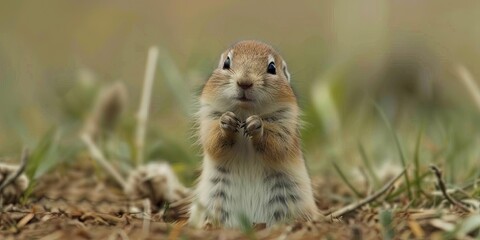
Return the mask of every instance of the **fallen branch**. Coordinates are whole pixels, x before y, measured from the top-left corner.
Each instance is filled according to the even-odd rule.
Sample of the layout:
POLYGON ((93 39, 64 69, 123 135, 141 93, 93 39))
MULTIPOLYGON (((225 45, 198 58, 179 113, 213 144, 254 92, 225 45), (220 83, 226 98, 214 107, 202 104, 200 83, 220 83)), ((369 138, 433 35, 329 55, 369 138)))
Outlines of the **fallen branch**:
POLYGON ((28 162, 29 158, 29 152, 27 148, 24 148, 22 152, 21 161, 19 168, 13 173, 9 175, 8 176, 1 184, 0 187, 0 193, 10 184, 16 180, 24 171, 28 162))
POLYGON ((126 184, 126 181, 122 176, 106 159, 100 149, 96 146, 91 137, 87 134, 84 133, 80 135, 82 140, 87 146, 89 151, 93 158, 94 159, 114 178, 120 186, 124 189, 126 184))
POLYGON ((442 177, 442 173, 440 169, 437 167, 433 165, 430 166, 431 169, 434 173, 437 179, 437 182, 443 195, 450 203, 467 212, 471 212, 470 208, 468 208, 468 205, 464 204, 464 203, 453 198, 447 191, 445 183, 442 177))
POLYGON ((391 180, 379 190, 373 194, 358 202, 354 203, 351 204, 332 213, 328 215, 327 214, 327 218, 337 218, 341 216, 356 210, 367 204, 368 204, 374 201, 387 192, 394 184, 400 177, 402 177, 406 170, 405 168, 401 173, 391 180))

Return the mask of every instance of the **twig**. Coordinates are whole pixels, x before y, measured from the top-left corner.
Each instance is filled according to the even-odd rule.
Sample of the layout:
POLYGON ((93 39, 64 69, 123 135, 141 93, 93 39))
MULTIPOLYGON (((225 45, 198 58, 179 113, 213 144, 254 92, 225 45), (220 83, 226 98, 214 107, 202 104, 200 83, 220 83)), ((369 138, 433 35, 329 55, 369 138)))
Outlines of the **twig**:
POLYGON ((24 171, 28 163, 29 157, 29 152, 27 148, 24 148, 22 152, 21 161, 19 168, 13 173, 8 175, 8 177, 1 183, 0 188, 0 193, 10 184, 16 180, 24 171))
POLYGON ((151 212, 151 208, 150 199, 146 198, 148 199, 144 199, 143 203, 144 211, 143 221, 142 232, 143 238, 147 238, 149 234, 150 230, 151 212))
POLYGON ((143 89, 142 94, 141 101, 137 118, 136 136, 135 140, 136 148, 136 160, 137 166, 142 164, 144 156, 145 135, 147 123, 151 97, 153 86, 155 72, 158 56, 158 48, 154 46, 149 49, 143 89))
POLYGON ((328 215, 327 214, 327 218, 337 218, 348 213, 360 208, 361 207, 367 204, 372 202, 388 191, 400 177, 402 177, 406 169, 404 169, 401 173, 391 180, 379 190, 373 194, 356 203, 353 203, 332 213, 328 215))
POLYGON ((471 211, 468 207, 468 205, 464 204, 464 203, 453 198, 447 191, 445 183, 442 177, 442 173, 440 169, 437 167, 433 165, 430 166, 431 169, 434 173, 437 179, 438 184, 443 195, 450 203, 456 206, 466 212, 471 212, 471 211))
POLYGON ((86 144, 88 148, 90 153, 95 160, 113 177, 122 188, 125 188, 126 182, 126 181, 122 176, 106 159, 101 151, 95 144, 91 138, 88 134, 83 133, 81 136, 82 141, 86 144))
POLYGON ((463 83, 470 94, 479 110, 480 110, 480 89, 476 83, 472 75, 468 69, 466 67, 462 65, 458 65, 457 67, 457 71, 463 83))

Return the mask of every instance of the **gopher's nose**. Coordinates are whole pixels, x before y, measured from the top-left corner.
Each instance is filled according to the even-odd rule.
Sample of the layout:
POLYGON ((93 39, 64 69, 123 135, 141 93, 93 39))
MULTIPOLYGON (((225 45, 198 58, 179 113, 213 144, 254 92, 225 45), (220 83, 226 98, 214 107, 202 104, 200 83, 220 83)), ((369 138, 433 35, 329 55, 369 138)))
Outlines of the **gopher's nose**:
POLYGON ((253 83, 248 81, 237 81, 237 85, 241 88, 245 90, 246 90, 252 87, 253 85, 253 83))

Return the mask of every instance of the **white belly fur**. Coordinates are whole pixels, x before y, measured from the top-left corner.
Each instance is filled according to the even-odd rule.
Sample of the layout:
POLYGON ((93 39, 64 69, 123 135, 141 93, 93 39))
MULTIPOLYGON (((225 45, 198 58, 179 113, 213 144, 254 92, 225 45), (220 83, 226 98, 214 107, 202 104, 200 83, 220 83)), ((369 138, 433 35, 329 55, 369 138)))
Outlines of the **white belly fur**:
POLYGON ((269 225, 289 219, 304 217, 312 213, 309 207, 314 205, 310 181, 304 164, 297 161, 294 166, 284 166, 277 170, 265 165, 261 155, 257 154, 251 145, 250 141, 240 135, 234 151, 238 153, 233 159, 228 159, 222 166, 216 164, 220 161, 213 161, 207 154, 203 160, 203 170, 195 193, 196 197, 192 205, 189 223, 197 227, 202 227, 206 221, 215 225, 219 224, 228 227, 241 227, 242 218, 250 223, 265 223, 269 225))

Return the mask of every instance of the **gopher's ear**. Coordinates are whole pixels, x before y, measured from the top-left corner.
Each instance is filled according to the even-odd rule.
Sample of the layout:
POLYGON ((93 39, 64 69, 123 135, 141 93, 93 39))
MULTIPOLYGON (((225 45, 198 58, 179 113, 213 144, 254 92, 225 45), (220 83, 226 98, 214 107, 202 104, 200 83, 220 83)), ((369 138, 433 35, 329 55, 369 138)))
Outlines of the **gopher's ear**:
POLYGON ((282 61, 283 71, 284 74, 288 81, 289 83, 290 81, 290 73, 288 72, 287 65, 285 61, 282 61))
POLYGON ((224 61, 227 55, 227 52, 225 52, 221 54, 220 57, 218 64, 217 68, 218 66, 218 68, 222 68, 224 63, 224 61))
POLYGON ((229 63, 230 67, 231 67, 233 59, 233 50, 229 50, 221 54, 220 59, 218 64, 218 68, 223 68, 226 60, 228 57, 230 60, 230 65, 229 63))

